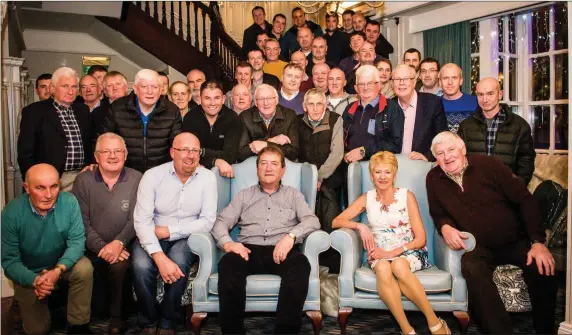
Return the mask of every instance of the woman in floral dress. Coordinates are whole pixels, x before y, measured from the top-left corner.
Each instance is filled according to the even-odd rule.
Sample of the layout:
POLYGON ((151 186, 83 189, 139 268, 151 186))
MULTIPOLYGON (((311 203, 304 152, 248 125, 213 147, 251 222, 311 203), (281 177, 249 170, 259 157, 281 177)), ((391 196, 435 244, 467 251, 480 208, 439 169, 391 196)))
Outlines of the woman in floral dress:
POLYGON ((392 153, 384 151, 372 156, 369 163, 370 176, 375 188, 362 195, 333 221, 333 228, 350 228, 359 231, 364 247, 367 251, 369 264, 376 274, 378 294, 397 320, 403 334, 415 334, 415 331, 409 323, 403 309, 401 298, 402 293, 425 314, 430 331, 434 334, 451 334, 445 321, 437 317, 430 305, 423 287, 413 272, 430 267, 426 246, 426 235, 416 199, 413 193, 403 188, 395 188, 394 182, 397 171, 397 160, 392 153), (369 225, 352 221, 356 217, 366 210, 369 225))

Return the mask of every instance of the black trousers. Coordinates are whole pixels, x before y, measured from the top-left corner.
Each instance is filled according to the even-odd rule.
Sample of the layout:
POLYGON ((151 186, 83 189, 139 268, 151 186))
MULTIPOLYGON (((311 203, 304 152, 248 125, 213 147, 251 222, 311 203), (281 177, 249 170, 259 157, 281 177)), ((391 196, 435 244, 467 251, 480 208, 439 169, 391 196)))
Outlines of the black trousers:
POLYGON ((523 270, 523 276, 527 285, 532 307, 533 326, 538 334, 554 334, 554 322, 557 287, 557 277, 539 274, 535 260, 527 267, 527 254, 530 249, 530 242, 522 241, 515 244, 508 245, 499 249, 493 249, 477 246, 474 250, 463 255, 461 263, 462 273, 467 283, 469 308, 481 328, 482 333, 496 333, 508 334, 512 333, 511 319, 503 304, 496 286, 492 279, 494 270, 498 265, 511 264, 518 266, 523 270))
MULTIPOLYGON (((85 255, 91 262, 94 268, 94 281, 92 297, 92 309, 97 313, 101 315, 105 315, 109 312, 109 316, 126 320, 128 315, 127 310, 131 296, 132 277, 130 265, 130 260, 125 260, 114 264, 110 264, 92 252, 88 250, 85 255)), ((128 251, 131 252, 130 247, 128 251)))
POLYGON ((220 303, 220 314, 221 330, 223 334, 245 334, 244 321, 246 293, 246 279, 248 275, 257 274, 273 274, 281 277, 281 281, 276 314, 275 333, 288 334, 295 334, 300 332, 303 306, 307 295, 310 270, 310 264, 306 256, 301 253, 294 247, 288 254, 285 260, 279 264, 275 264, 272 255, 275 246, 264 246, 245 244, 246 248, 250 249, 249 260, 245 261, 242 257, 234 253, 227 253, 221 259, 218 266, 219 277, 218 282, 218 287, 220 303))

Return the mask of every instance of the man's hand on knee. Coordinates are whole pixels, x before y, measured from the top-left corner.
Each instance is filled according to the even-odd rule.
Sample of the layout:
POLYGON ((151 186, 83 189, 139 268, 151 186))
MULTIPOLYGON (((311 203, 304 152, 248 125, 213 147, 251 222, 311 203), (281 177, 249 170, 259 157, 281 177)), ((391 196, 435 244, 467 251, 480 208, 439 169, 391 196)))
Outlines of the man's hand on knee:
POLYGON ((176 263, 171 260, 162 252, 157 252, 152 255, 152 259, 153 258, 157 266, 161 276, 163 280, 166 284, 170 284, 175 283, 179 279, 184 277, 185 275, 180 269, 176 263))
POLYGON ((223 250, 227 253, 231 252, 240 255, 244 260, 248 261, 251 250, 245 247, 242 243, 236 242, 228 242, 223 245, 223 250))

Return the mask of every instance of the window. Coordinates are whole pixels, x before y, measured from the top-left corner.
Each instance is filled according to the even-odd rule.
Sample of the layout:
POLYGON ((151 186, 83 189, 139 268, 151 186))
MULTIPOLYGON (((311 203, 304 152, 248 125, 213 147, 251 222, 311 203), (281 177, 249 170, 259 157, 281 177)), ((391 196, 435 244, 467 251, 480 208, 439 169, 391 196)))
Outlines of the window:
POLYGON ((567 2, 559 2, 472 23, 471 30, 473 43, 471 50, 472 65, 471 80, 472 87, 477 78, 490 76, 498 78, 503 94, 502 102, 510 106, 515 113, 521 116, 530 123, 536 148, 554 151, 568 149, 568 13, 567 2), (484 46, 490 46, 490 49, 484 50, 484 46))

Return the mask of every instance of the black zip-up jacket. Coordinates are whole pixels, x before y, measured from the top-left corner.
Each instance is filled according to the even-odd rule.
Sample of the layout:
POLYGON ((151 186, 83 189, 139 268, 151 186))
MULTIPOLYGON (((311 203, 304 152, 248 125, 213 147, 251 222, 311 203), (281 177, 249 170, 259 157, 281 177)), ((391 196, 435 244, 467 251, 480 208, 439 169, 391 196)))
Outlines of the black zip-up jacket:
MULTIPOLYGON (((506 104, 499 104, 506 114, 506 120, 499 125, 496 135, 494 146, 492 151, 492 155, 497 157, 511 169, 513 173, 523 181, 527 185, 531 180, 535 167, 535 159, 536 155, 530 125, 521 117, 513 113, 506 104)), ((486 138, 487 124, 481 109, 479 106, 472 115, 461 122, 458 130, 458 134, 465 142, 468 155, 477 154, 486 155, 486 138)))
POLYGON ((102 124, 102 132, 113 132, 123 137, 126 143, 128 152, 126 166, 137 170, 143 173, 149 169, 167 162, 171 160, 170 153, 170 148, 176 135, 180 134, 182 125, 180 112, 177 106, 164 97, 160 97, 153 111, 149 116, 146 135, 144 136, 143 122, 137 107, 136 94, 132 93, 113 102, 102 124))
POLYGON ((182 128, 183 132, 191 132, 199 139, 201 147, 205 149, 203 154, 200 159, 200 164, 209 169, 213 167, 216 159, 224 159, 228 164, 232 164, 236 162, 238 151, 238 144, 243 128, 240 118, 234 111, 223 105, 214 124, 211 127, 201 106, 197 106, 187 113, 184 119, 182 128))
POLYGON ((277 105, 274 117, 267 129, 256 105, 244 111, 239 115, 245 128, 242 133, 239 143, 239 148, 238 161, 240 162, 250 157, 255 155, 250 149, 249 144, 256 140, 266 141, 270 138, 282 134, 286 136, 290 139, 291 143, 283 145, 268 142, 268 145, 280 147, 283 151, 285 157, 292 161, 296 161, 298 157, 299 141, 297 113, 290 109, 277 105))

